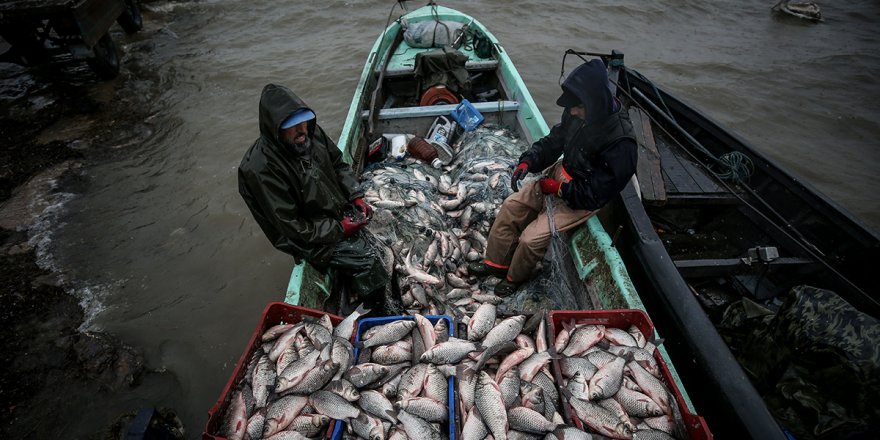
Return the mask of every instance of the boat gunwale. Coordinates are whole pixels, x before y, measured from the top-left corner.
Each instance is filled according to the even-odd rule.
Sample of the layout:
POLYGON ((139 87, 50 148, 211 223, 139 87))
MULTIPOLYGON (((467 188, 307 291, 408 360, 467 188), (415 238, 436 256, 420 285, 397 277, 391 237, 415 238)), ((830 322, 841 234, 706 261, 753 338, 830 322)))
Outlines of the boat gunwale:
MULTIPOLYGON (((435 5, 432 12, 429 5, 410 12, 404 15, 411 23, 426 19, 450 20, 472 24, 487 36, 495 48, 494 55, 498 61, 496 69, 499 80, 507 93, 508 99, 518 101, 520 105, 517 114, 517 121, 524 130, 523 134, 535 141, 548 134, 550 129, 521 77, 503 47, 495 36, 477 20, 468 15, 450 8, 435 5)), ((572 233, 568 244, 579 270, 582 282, 588 279, 590 273, 583 270, 585 263, 602 257, 608 266, 615 269, 611 271, 610 278, 628 308, 646 311, 637 291, 629 278, 623 261, 597 216, 593 216, 572 233), (587 256, 577 247, 575 237, 591 236, 597 243, 599 254, 587 256)), ((375 71, 377 63, 385 59, 393 41, 400 29, 400 19, 390 24, 374 43, 364 66, 337 145, 347 162, 352 163, 352 143, 359 135, 362 107, 367 96, 365 89, 375 71)), ((299 301, 301 285, 305 282, 305 262, 301 262, 293 268, 287 290, 285 302, 299 301)), ((661 345, 658 349, 668 366, 675 385, 679 390, 690 413, 697 413, 665 347, 661 345)), ((661 337, 655 328, 655 338, 661 337)), ((323 290, 328 288, 319 285, 323 290)))
MULTIPOLYGON (((880 231, 873 229, 849 211, 820 191, 797 173, 782 166, 775 160, 762 153, 750 142, 737 133, 726 129, 716 120, 699 107, 673 95, 661 86, 652 82, 638 71, 627 67, 625 71, 627 76, 627 82, 634 80, 639 83, 655 88, 660 92, 663 102, 675 113, 682 115, 717 140, 721 144, 743 153, 747 153, 753 161, 760 160, 762 164, 756 164, 755 170, 766 174, 767 178, 782 185, 787 189, 798 194, 800 199, 804 200, 806 206, 814 207, 811 210, 827 218, 837 226, 844 228, 861 236, 857 242, 869 237, 873 242, 872 247, 880 247, 880 231), (816 201, 828 207, 824 209, 816 208, 816 201), (728 138, 733 142, 725 142, 724 137, 728 138), (757 166, 763 165, 763 169, 757 166)), ((639 88, 649 98, 655 98, 647 95, 650 91, 639 88)), ((713 147, 704 145, 708 150, 713 147)), ((643 110, 650 113, 648 109, 643 110)))

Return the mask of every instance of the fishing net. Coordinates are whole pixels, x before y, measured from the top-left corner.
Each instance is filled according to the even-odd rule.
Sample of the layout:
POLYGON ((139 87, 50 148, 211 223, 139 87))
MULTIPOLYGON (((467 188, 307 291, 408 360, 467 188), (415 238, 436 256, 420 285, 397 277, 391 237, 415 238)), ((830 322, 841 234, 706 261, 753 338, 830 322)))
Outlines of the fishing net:
POLYGON ((559 310, 592 309, 592 305, 584 304, 578 304, 577 298, 587 297, 578 292, 583 287, 567 246, 568 240, 565 234, 557 230, 554 220, 554 204, 563 202, 556 201, 553 196, 547 195, 545 199, 545 207, 547 211, 551 234, 550 244, 542 262, 542 268, 538 276, 519 289, 517 293, 504 300, 504 308, 511 310, 559 310))
MULTIPOLYGON (((375 208, 374 216, 366 228, 372 240, 389 248, 393 259, 393 290, 399 295, 408 313, 449 314, 458 317, 470 314, 483 302, 501 303, 502 299, 493 294, 494 285, 501 279, 469 277, 467 263, 481 260, 485 251, 490 228, 504 199, 510 195, 510 174, 520 155, 529 145, 508 129, 497 125, 485 124, 473 131, 464 133, 453 146, 455 155, 449 164, 438 170, 412 157, 399 161, 387 160, 367 165, 360 176, 361 188, 365 194, 364 199, 375 208)), ((568 259, 563 239, 559 238, 551 245, 554 264, 545 265, 544 273, 536 280, 522 287, 518 293, 506 299, 502 308, 511 311, 533 311, 541 309, 578 308, 571 300, 571 287, 559 288, 563 268, 559 262, 568 259)))

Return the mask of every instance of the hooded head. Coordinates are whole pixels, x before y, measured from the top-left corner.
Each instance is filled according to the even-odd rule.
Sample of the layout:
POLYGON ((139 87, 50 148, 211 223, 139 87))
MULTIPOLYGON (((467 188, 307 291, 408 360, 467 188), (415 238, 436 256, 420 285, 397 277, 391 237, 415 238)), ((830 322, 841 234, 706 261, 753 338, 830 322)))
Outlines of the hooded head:
POLYGON ((288 88, 268 83, 263 89, 259 107, 259 122, 261 135, 279 147, 284 148, 304 149, 315 130, 316 118, 314 112, 295 94, 288 88), (303 122, 307 122, 307 137, 304 145, 295 145, 290 141, 285 141, 280 134, 282 130, 294 127, 303 122))
POLYGON ((594 59, 575 68, 563 82, 562 86, 563 94, 557 99, 557 104, 567 109, 583 103, 585 110, 585 117, 587 125, 602 120, 614 112, 614 100, 608 87, 608 80, 606 67, 600 59, 594 59))

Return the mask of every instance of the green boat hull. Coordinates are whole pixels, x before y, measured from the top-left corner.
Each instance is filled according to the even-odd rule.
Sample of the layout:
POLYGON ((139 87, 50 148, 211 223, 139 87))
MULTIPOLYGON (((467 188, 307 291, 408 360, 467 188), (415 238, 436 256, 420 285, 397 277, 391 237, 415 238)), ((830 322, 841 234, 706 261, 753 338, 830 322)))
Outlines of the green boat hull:
MULTIPOLYGON (((624 264, 598 217, 594 216, 570 235, 569 247, 577 272, 597 309, 633 309, 645 310, 639 295, 630 279, 624 264)), ((506 91, 517 102, 516 119, 525 137, 531 142, 544 136, 549 132, 549 128, 513 63, 495 36, 478 21, 458 11, 440 6, 428 6, 412 11, 404 16, 409 23, 437 18, 441 20, 468 23, 485 34, 495 46, 496 72, 506 91)), ((369 103, 371 88, 375 85, 377 69, 386 58, 400 27, 400 22, 395 20, 374 43, 360 77, 338 143, 347 161, 351 162, 353 153, 357 150, 357 140, 364 130, 363 113, 369 103)), ((304 262, 293 268, 285 299, 290 304, 321 309, 330 292, 331 280, 304 262)), ((387 70, 412 68, 416 54, 424 49, 398 48, 388 61, 387 70)), ((694 408, 665 349, 661 345, 659 349, 671 373, 689 408, 693 412, 694 408)), ((461 50, 473 59, 477 57, 470 51, 461 50)))

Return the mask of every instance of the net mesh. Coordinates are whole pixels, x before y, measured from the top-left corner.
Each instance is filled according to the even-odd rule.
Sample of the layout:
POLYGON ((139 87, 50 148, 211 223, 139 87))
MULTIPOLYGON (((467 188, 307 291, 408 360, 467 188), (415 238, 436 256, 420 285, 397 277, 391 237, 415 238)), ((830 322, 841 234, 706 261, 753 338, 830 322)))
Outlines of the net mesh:
POLYGON ((572 293, 572 280, 577 280, 576 271, 566 270, 564 260, 572 267, 563 237, 557 236, 553 238, 540 276, 523 286, 512 296, 502 299, 494 294, 494 287, 501 279, 470 277, 467 271, 467 263, 482 260, 491 226, 503 201, 511 193, 510 176, 521 152, 528 147, 526 142, 504 127, 485 124, 476 130, 463 134, 453 146, 455 155, 449 164, 438 170, 411 157, 402 161, 387 160, 368 165, 361 175, 361 188, 365 194, 364 199, 374 207, 375 213, 367 228, 373 240, 390 248, 393 255, 394 282, 408 313, 470 315, 482 302, 493 302, 503 310, 512 312, 578 308, 572 293))

